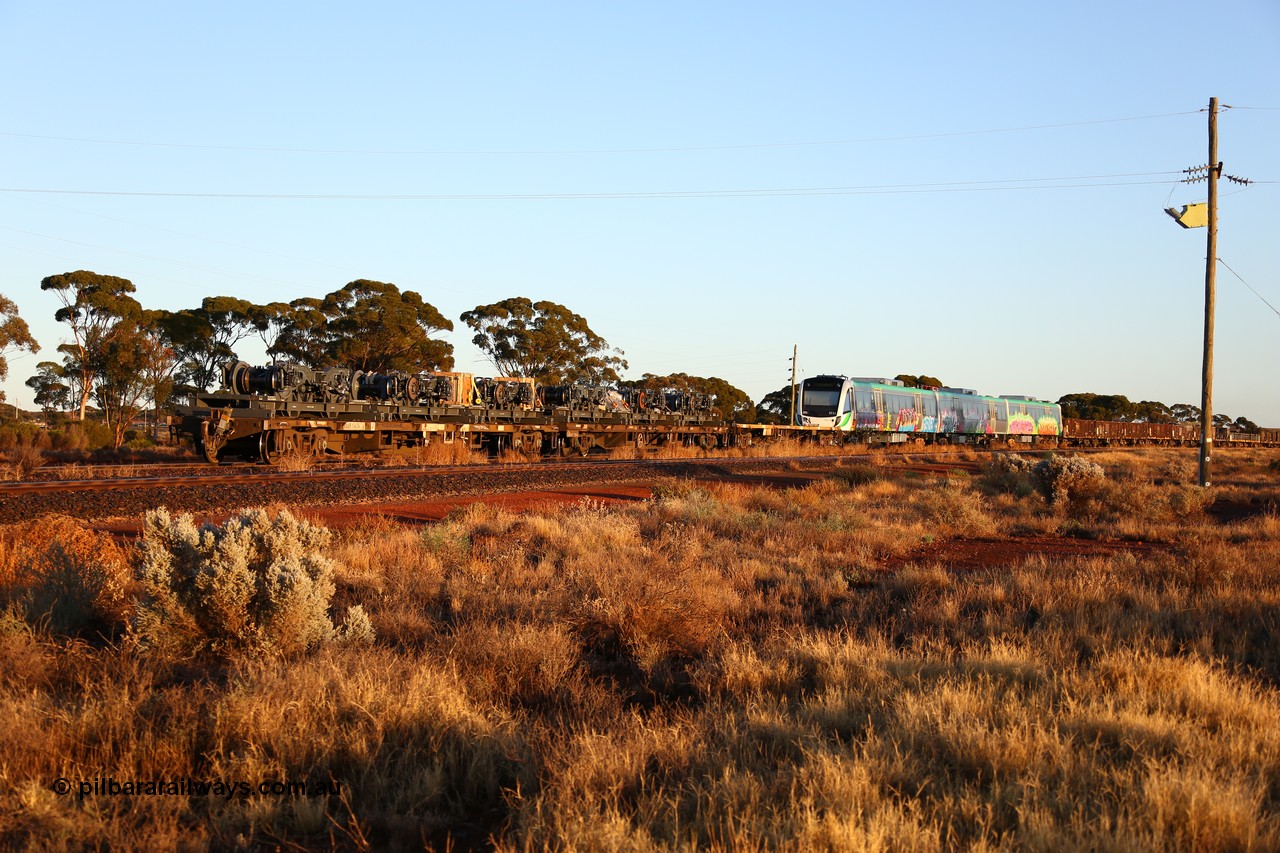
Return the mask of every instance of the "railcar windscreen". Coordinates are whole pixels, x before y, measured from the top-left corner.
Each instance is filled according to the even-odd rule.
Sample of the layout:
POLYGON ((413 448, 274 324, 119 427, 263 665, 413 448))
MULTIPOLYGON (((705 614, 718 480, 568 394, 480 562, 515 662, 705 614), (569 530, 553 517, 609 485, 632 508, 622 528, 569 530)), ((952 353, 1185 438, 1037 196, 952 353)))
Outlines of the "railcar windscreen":
POLYGON ((840 388, 813 388, 806 384, 801 398, 802 414, 812 417, 831 417, 836 415, 840 397, 840 388))

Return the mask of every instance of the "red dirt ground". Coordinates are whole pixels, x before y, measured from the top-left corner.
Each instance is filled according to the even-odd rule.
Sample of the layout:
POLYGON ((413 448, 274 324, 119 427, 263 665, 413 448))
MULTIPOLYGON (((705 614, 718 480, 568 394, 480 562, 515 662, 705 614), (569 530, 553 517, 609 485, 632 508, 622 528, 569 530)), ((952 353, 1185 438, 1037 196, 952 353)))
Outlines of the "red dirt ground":
POLYGON ((652 497, 652 488, 644 484, 612 484, 566 488, 561 490, 463 496, 426 502, 402 503, 378 503, 347 506, 298 508, 298 513, 331 527, 346 527, 372 517, 413 524, 440 520, 456 509, 476 503, 498 506, 513 512, 519 512, 581 503, 585 501, 607 505, 646 500, 652 497))
MULTIPOLYGON (((409 524, 423 524, 441 520, 456 509, 479 502, 519 512, 577 504, 586 501, 602 505, 621 504, 652 498, 652 483, 635 483, 569 487, 561 489, 465 496, 418 502, 375 503, 341 506, 313 506, 296 508, 296 513, 335 529, 352 526, 367 520, 380 519, 409 524)), ((956 570, 966 571, 1019 563, 1028 556, 1063 557, 1107 556, 1123 551, 1142 553, 1168 549, 1166 545, 1145 542, 1103 541, 1042 535, 1004 539, 988 538, 938 540, 894 561, 888 568, 899 568, 910 563, 927 564, 939 563, 956 570)), ((808 471, 783 471, 775 473, 721 474, 709 480, 785 488, 800 487, 822 477, 823 473, 808 471)), ((121 519, 94 526, 119 538, 131 540, 141 531, 138 521, 121 519)), ((223 521, 225 517, 200 520, 223 521)))

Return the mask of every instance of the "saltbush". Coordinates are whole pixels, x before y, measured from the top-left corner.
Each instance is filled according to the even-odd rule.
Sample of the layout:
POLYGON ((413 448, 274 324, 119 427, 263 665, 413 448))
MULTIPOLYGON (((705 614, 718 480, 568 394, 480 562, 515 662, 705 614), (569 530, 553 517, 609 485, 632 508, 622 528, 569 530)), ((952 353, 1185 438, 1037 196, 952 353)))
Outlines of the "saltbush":
POLYGON ((1082 457, 1053 455, 1037 461, 1020 455, 1003 454, 995 456, 985 470, 981 482, 988 490, 1026 497, 1033 493, 1039 493, 1050 506, 1065 506, 1068 502, 1096 495, 1106 482, 1106 473, 1102 467, 1082 457))
POLYGON ((141 578, 145 594, 135 621, 136 634, 147 648, 177 658, 223 658, 264 655, 293 656, 334 640, 372 641, 372 625, 360 606, 349 608, 344 624, 336 630, 328 614, 334 590, 332 561, 325 555, 332 539, 328 530, 281 510, 274 518, 263 508, 247 509, 222 525, 206 524, 197 528, 190 515, 172 516, 163 508, 146 513, 143 532, 141 578))
POLYGON ((1081 498, 1097 492, 1107 480, 1103 467, 1079 456, 1054 456, 1034 464, 1033 477, 1037 488, 1048 504, 1061 506, 1073 499, 1081 498))
POLYGON ((1036 465, 1034 461, 1019 455, 1001 454, 993 456, 983 473, 979 483, 989 490, 1000 493, 1015 494, 1021 497, 1027 497, 1036 491, 1033 479, 1034 470, 1036 465))

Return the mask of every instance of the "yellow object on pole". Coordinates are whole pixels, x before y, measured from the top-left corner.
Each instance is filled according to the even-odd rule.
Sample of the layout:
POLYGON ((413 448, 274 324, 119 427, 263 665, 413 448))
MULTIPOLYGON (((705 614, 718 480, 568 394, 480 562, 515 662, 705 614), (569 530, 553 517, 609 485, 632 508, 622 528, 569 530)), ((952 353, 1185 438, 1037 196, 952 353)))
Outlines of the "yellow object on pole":
POLYGON ((1190 228, 1207 227, 1209 218, 1208 207, 1207 203, 1196 203, 1177 208, 1166 208, 1165 212, 1178 222, 1184 228, 1190 228))

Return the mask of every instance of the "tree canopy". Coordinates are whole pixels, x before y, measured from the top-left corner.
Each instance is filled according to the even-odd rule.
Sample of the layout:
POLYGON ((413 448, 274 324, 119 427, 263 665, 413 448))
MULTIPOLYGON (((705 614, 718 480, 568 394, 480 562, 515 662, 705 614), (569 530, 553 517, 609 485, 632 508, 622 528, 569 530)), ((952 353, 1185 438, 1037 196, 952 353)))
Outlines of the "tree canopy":
POLYGON ((69 326, 73 340, 57 347, 64 355, 66 370, 78 375, 80 421, 84 419, 89 399, 93 392, 96 378, 105 358, 108 341, 124 320, 127 327, 141 315, 141 305, 131 295, 136 289, 130 280, 84 270, 46 277, 41 281, 41 290, 54 292, 63 304, 55 313, 56 320, 69 326))
POLYGON ((543 384, 558 384, 570 382, 615 382, 619 380, 618 370, 627 368, 627 362, 621 358, 622 351, 611 347, 605 339, 591 330, 584 318, 562 305, 548 301, 533 302, 527 298, 515 297, 492 304, 479 306, 461 315, 461 320, 476 332, 472 341, 488 358, 500 375, 534 378, 543 384))
POLYGON ((429 337, 432 333, 453 329, 453 323, 414 291, 400 291, 395 284, 361 279, 350 283, 325 297, 319 308, 325 317, 325 355, 330 364, 371 372, 441 370, 451 369, 453 365, 452 344, 429 337))
MULTIPOLYGON (((18 314, 17 304, 0 293, 0 381, 8 377, 8 356, 13 352, 24 350, 31 353, 39 352, 40 347, 30 332, 26 323, 18 314)), ((4 391, 0 391, 0 402, 5 399, 4 391)))
POLYGON ((942 381, 934 376, 924 375, 899 374, 893 378, 903 382, 906 387, 944 387, 942 381))
POLYGON ((250 313, 252 324, 267 343, 270 355, 295 360, 318 370, 338 366, 369 372, 450 370, 454 362, 451 343, 430 337, 433 333, 453 329, 453 323, 414 291, 402 291, 394 284, 363 279, 352 282, 320 299, 302 297, 291 302, 257 306, 250 313))
POLYGON ((84 421, 90 397, 95 395, 114 432, 115 447, 121 445, 130 422, 149 402, 156 403, 155 392, 166 385, 176 360, 164 337, 160 322, 167 312, 145 311, 132 295, 135 286, 127 279, 81 270, 44 278, 40 288, 56 293, 62 302, 54 317, 70 327, 73 340, 58 347, 64 357, 62 366, 56 370, 43 366, 29 384, 47 401, 61 400, 61 379, 68 379, 67 388, 77 391, 80 419, 84 421))
POLYGON ((788 384, 776 391, 770 392, 756 404, 757 420, 761 423, 786 424, 790 422, 792 401, 792 386, 788 384))
POLYGON ((1171 408, 1157 401, 1132 402, 1125 395, 1102 395, 1090 393, 1074 393, 1063 396, 1056 402, 1063 407, 1063 417, 1093 420, 1111 420, 1158 423, 1193 422, 1199 419, 1199 409, 1185 404, 1179 404, 1171 408))
POLYGON ((226 296, 206 297, 199 308, 170 312, 159 312, 156 321, 174 351, 177 363, 175 380, 180 389, 206 391, 220 378, 222 365, 236 358, 235 345, 256 331, 256 306, 247 300, 226 296))
POLYGON ((25 384, 34 391, 34 402, 48 414, 67 410, 71 404, 72 387, 62 365, 49 361, 42 361, 37 366, 37 373, 26 380, 25 384))

